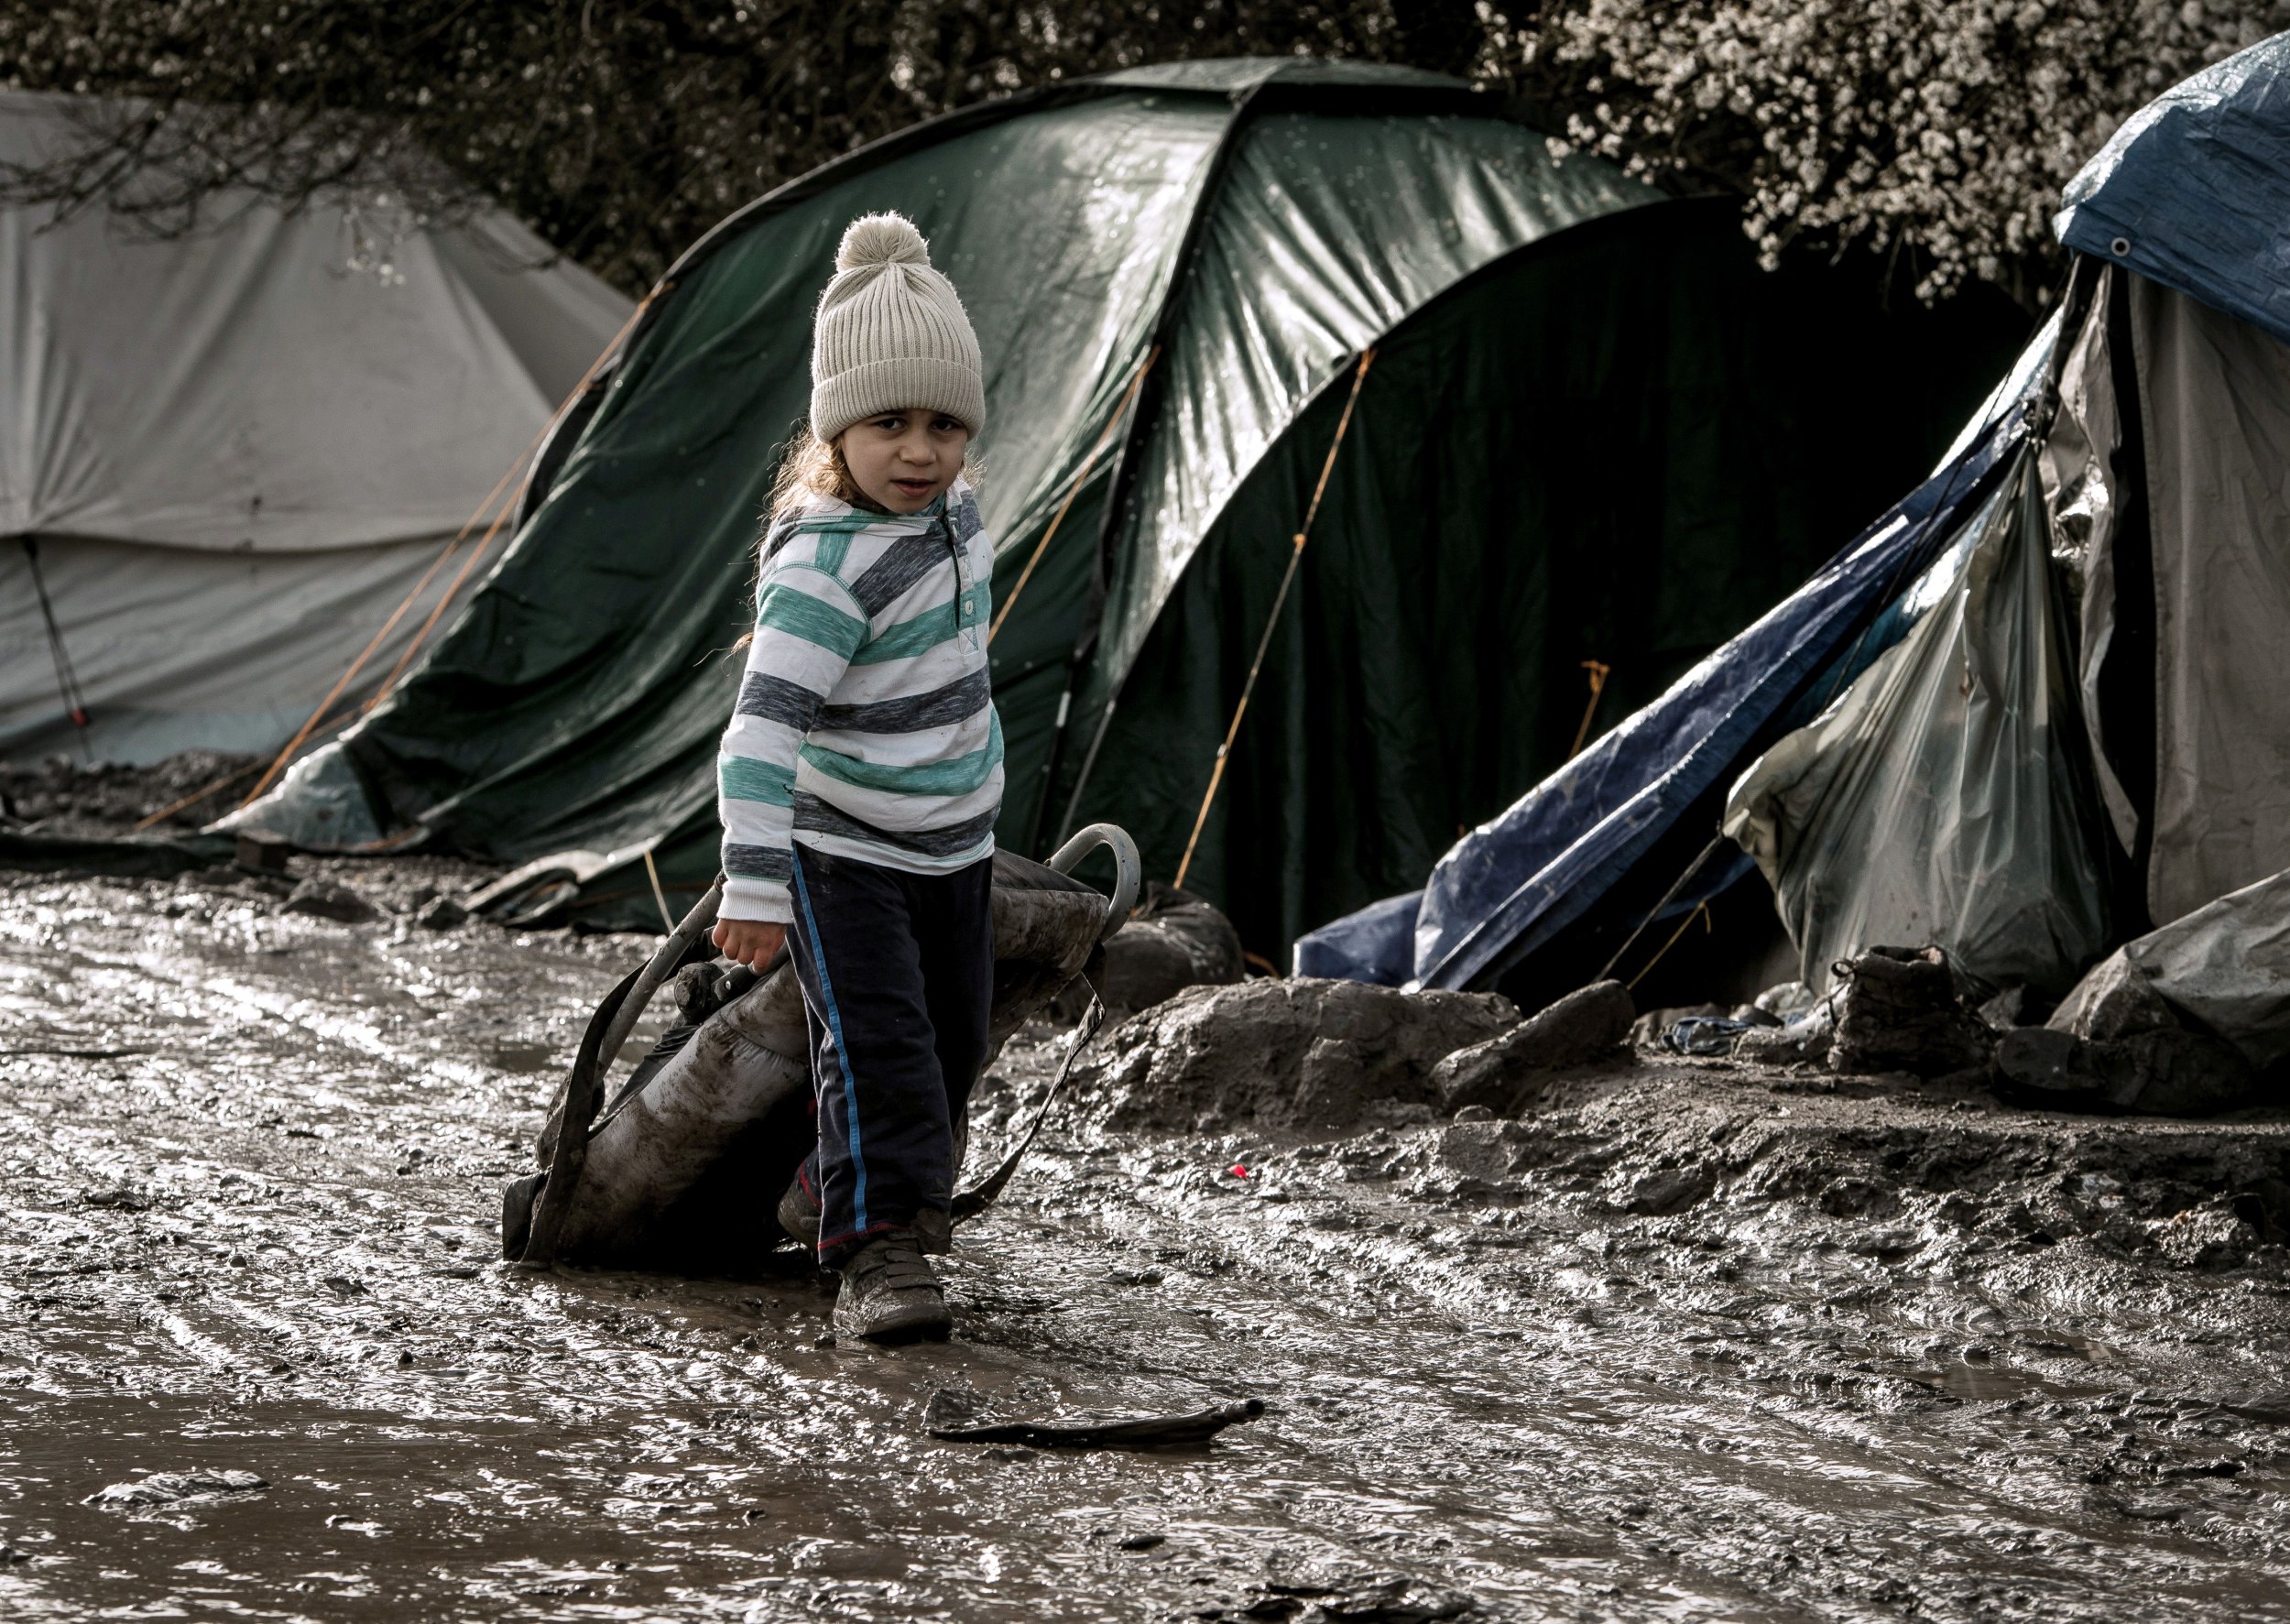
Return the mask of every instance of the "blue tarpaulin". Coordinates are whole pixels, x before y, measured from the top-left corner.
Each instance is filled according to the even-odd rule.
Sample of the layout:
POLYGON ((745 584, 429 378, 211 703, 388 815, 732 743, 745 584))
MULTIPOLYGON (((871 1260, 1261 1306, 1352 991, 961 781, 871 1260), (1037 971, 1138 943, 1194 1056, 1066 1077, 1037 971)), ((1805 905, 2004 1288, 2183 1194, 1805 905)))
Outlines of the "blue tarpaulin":
POLYGON ((2129 119, 2067 187, 2055 224, 2060 241, 2072 249, 2128 268, 2290 343, 2290 33, 2259 43, 2189 78, 2129 119))
MULTIPOLYGON (((1448 989, 1488 985, 1598 904, 1698 804, 1713 835, 1718 825, 1715 798, 1780 734, 1805 723, 1906 629, 1892 606, 1936 556, 2027 435, 2056 324, 2048 325, 1940 468, 1799 590, 1490 823, 1468 834, 1438 862, 1423 892, 1387 899, 1304 935, 1295 948, 1295 973, 1448 989)), ((1737 854, 1708 865, 1669 907, 1689 907, 1742 876, 1747 861, 1737 854)))

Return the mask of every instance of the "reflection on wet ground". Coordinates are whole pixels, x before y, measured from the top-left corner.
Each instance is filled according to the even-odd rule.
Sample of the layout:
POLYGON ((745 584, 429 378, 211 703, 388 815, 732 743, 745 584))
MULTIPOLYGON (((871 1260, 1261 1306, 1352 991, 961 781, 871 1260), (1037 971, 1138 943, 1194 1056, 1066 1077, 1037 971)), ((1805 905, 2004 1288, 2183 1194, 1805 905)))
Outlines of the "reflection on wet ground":
MULTIPOLYGON (((495 1259, 498 1187, 525 1162, 541 1095, 590 1008, 642 944, 278 919, 260 899, 121 885, 13 881, 0 905, 0 1612, 12 1619, 1642 1619, 2274 1617, 2285 1613, 2285 1258, 2269 1204, 2290 1154, 2280 1125, 2081 1124, 1685 1064, 1586 1084, 1524 1122, 1422 1123, 1319 1145, 1093 1134, 1085 1107, 1001 1207, 967 1229, 951 1276, 963 1329, 953 1345, 886 1353, 832 1346, 819 1281, 784 1261, 741 1281, 505 1270, 495 1259), (1187 1408, 1255 1396, 1269 1413, 1194 1450, 1130 1455, 931 1442, 922 1409, 950 1386, 1012 1412, 1187 1408), (142 1504, 88 1503, 108 1486, 200 1471, 255 1473, 265 1484, 142 1504), (2254 1204, 2241 1219, 2186 1196, 2221 1167, 2254 1204), (1705 1179, 1705 1199, 1632 1199, 1663 1166, 1705 1179)), ((1053 1034, 1006 1055, 985 1102, 987 1140, 1049 1070, 1053 1034)))

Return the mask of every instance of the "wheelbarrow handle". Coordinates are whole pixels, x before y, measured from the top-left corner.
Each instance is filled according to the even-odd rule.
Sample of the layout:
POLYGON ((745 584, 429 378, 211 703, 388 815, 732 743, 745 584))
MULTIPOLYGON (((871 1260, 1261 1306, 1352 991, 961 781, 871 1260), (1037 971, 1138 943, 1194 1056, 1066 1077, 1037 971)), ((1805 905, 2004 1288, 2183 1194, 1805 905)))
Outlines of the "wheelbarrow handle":
POLYGON ((1122 927, 1138 900, 1141 885, 1141 864, 1138 848, 1132 837, 1119 826, 1106 822, 1086 825, 1067 840, 1046 860, 1049 867, 1069 876, 1085 857, 1102 845, 1111 853, 1116 867, 1116 877, 1105 924, 1098 940, 1107 940, 1122 927))

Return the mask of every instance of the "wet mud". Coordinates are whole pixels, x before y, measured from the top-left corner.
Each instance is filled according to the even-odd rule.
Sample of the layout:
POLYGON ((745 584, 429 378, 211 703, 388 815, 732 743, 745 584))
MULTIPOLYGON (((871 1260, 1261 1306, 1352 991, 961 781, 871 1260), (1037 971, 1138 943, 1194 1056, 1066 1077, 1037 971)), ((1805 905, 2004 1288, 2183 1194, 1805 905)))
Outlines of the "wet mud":
MULTIPOLYGON (((759 1259, 751 1279, 513 1270, 496 1262, 499 1188, 528 1166, 543 1101, 594 1000, 646 951, 643 940, 414 928, 414 898, 453 876, 416 863, 327 867, 387 910, 364 925, 286 913, 258 887, 0 879, 0 1616, 487 1619, 2268 1619, 2288 1614, 2290 1124, 2063 1117, 1928 1084, 1649 1055, 1543 1076, 1511 1117, 1442 1110, 1414 1056, 1364 1131, 1336 1131, 1188 1095, 1157 1110, 1114 1033, 1002 1203, 960 1231, 953 1343, 887 1352, 832 1346, 826 1287, 796 1259, 759 1259), (992 1421, 1264 1407, 1205 1444, 1163 1450, 1041 1448, 931 1438, 945 1394, 992 1421)), ((989 1166, 1063 1058, 1059 1033, 1024 1031, 982 1087, 973 1167, 989 1166)), ((1375 1067, 1323 1051, 1319 1074, 1366 1097, 1375 1067)))

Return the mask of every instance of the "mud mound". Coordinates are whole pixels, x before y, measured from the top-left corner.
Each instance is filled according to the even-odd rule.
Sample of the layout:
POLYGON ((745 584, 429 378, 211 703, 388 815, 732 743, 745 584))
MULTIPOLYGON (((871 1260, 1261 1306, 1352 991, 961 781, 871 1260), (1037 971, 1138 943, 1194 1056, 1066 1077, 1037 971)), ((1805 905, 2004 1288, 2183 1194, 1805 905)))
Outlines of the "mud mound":
POLYGON ((1107 1128, 1216 1132, 1242 1127, 1312 1131, 1357 1129, 1379 1123, 1429 1120, 1438 1102, 1430 1074, 1445 1056, 1497 1035, 1520 1021, 1517 1007, 1497 994, 1414 993, 1345 981, 1296 978, 1191 989, 1115 1030, 1102 1059, 1076 1076, 1085 1100, 1107 1128))
MULTIPOLYGON (((0 825, 52 834, 102 834, 130 828, 141 819, 237 773, 251 784, 261 759, 256 757, 196 749, 144 767, 108 763, 84 765, 60 756, 36 762, 0 760, 0 825)), ((219 791, 169 818, 166 827, 199 828, 234 803, 219 791)))
POLYGON ((1942 1096, 1928 1089, 1870 1084, 1806 1094, 1776 1077, 1773 1093, 1739 1073, 1654 1064, 1631 1074, 1574 1077, 1553 1084, 1529 1120, 1458 1122, 1388 1170, 1417 1180, 1419 1194, 1569 1193, 1591 1212, 1661 1217, 1706 1208, 1742 1215, 1781 1206, 1796 1245, 1827 1245, 1885 1260, 1965 1251, 2038 1252, 2077 1237, 2125 1256, 2145 1255, 2181 1268, 2222 1269, 2246 1261, 2261 1248, 2290 1243, 2290 1122, 2196 1124, 2152 1119, 2096 1120, 1995 1107, 1969 1089, 1942 1096))

